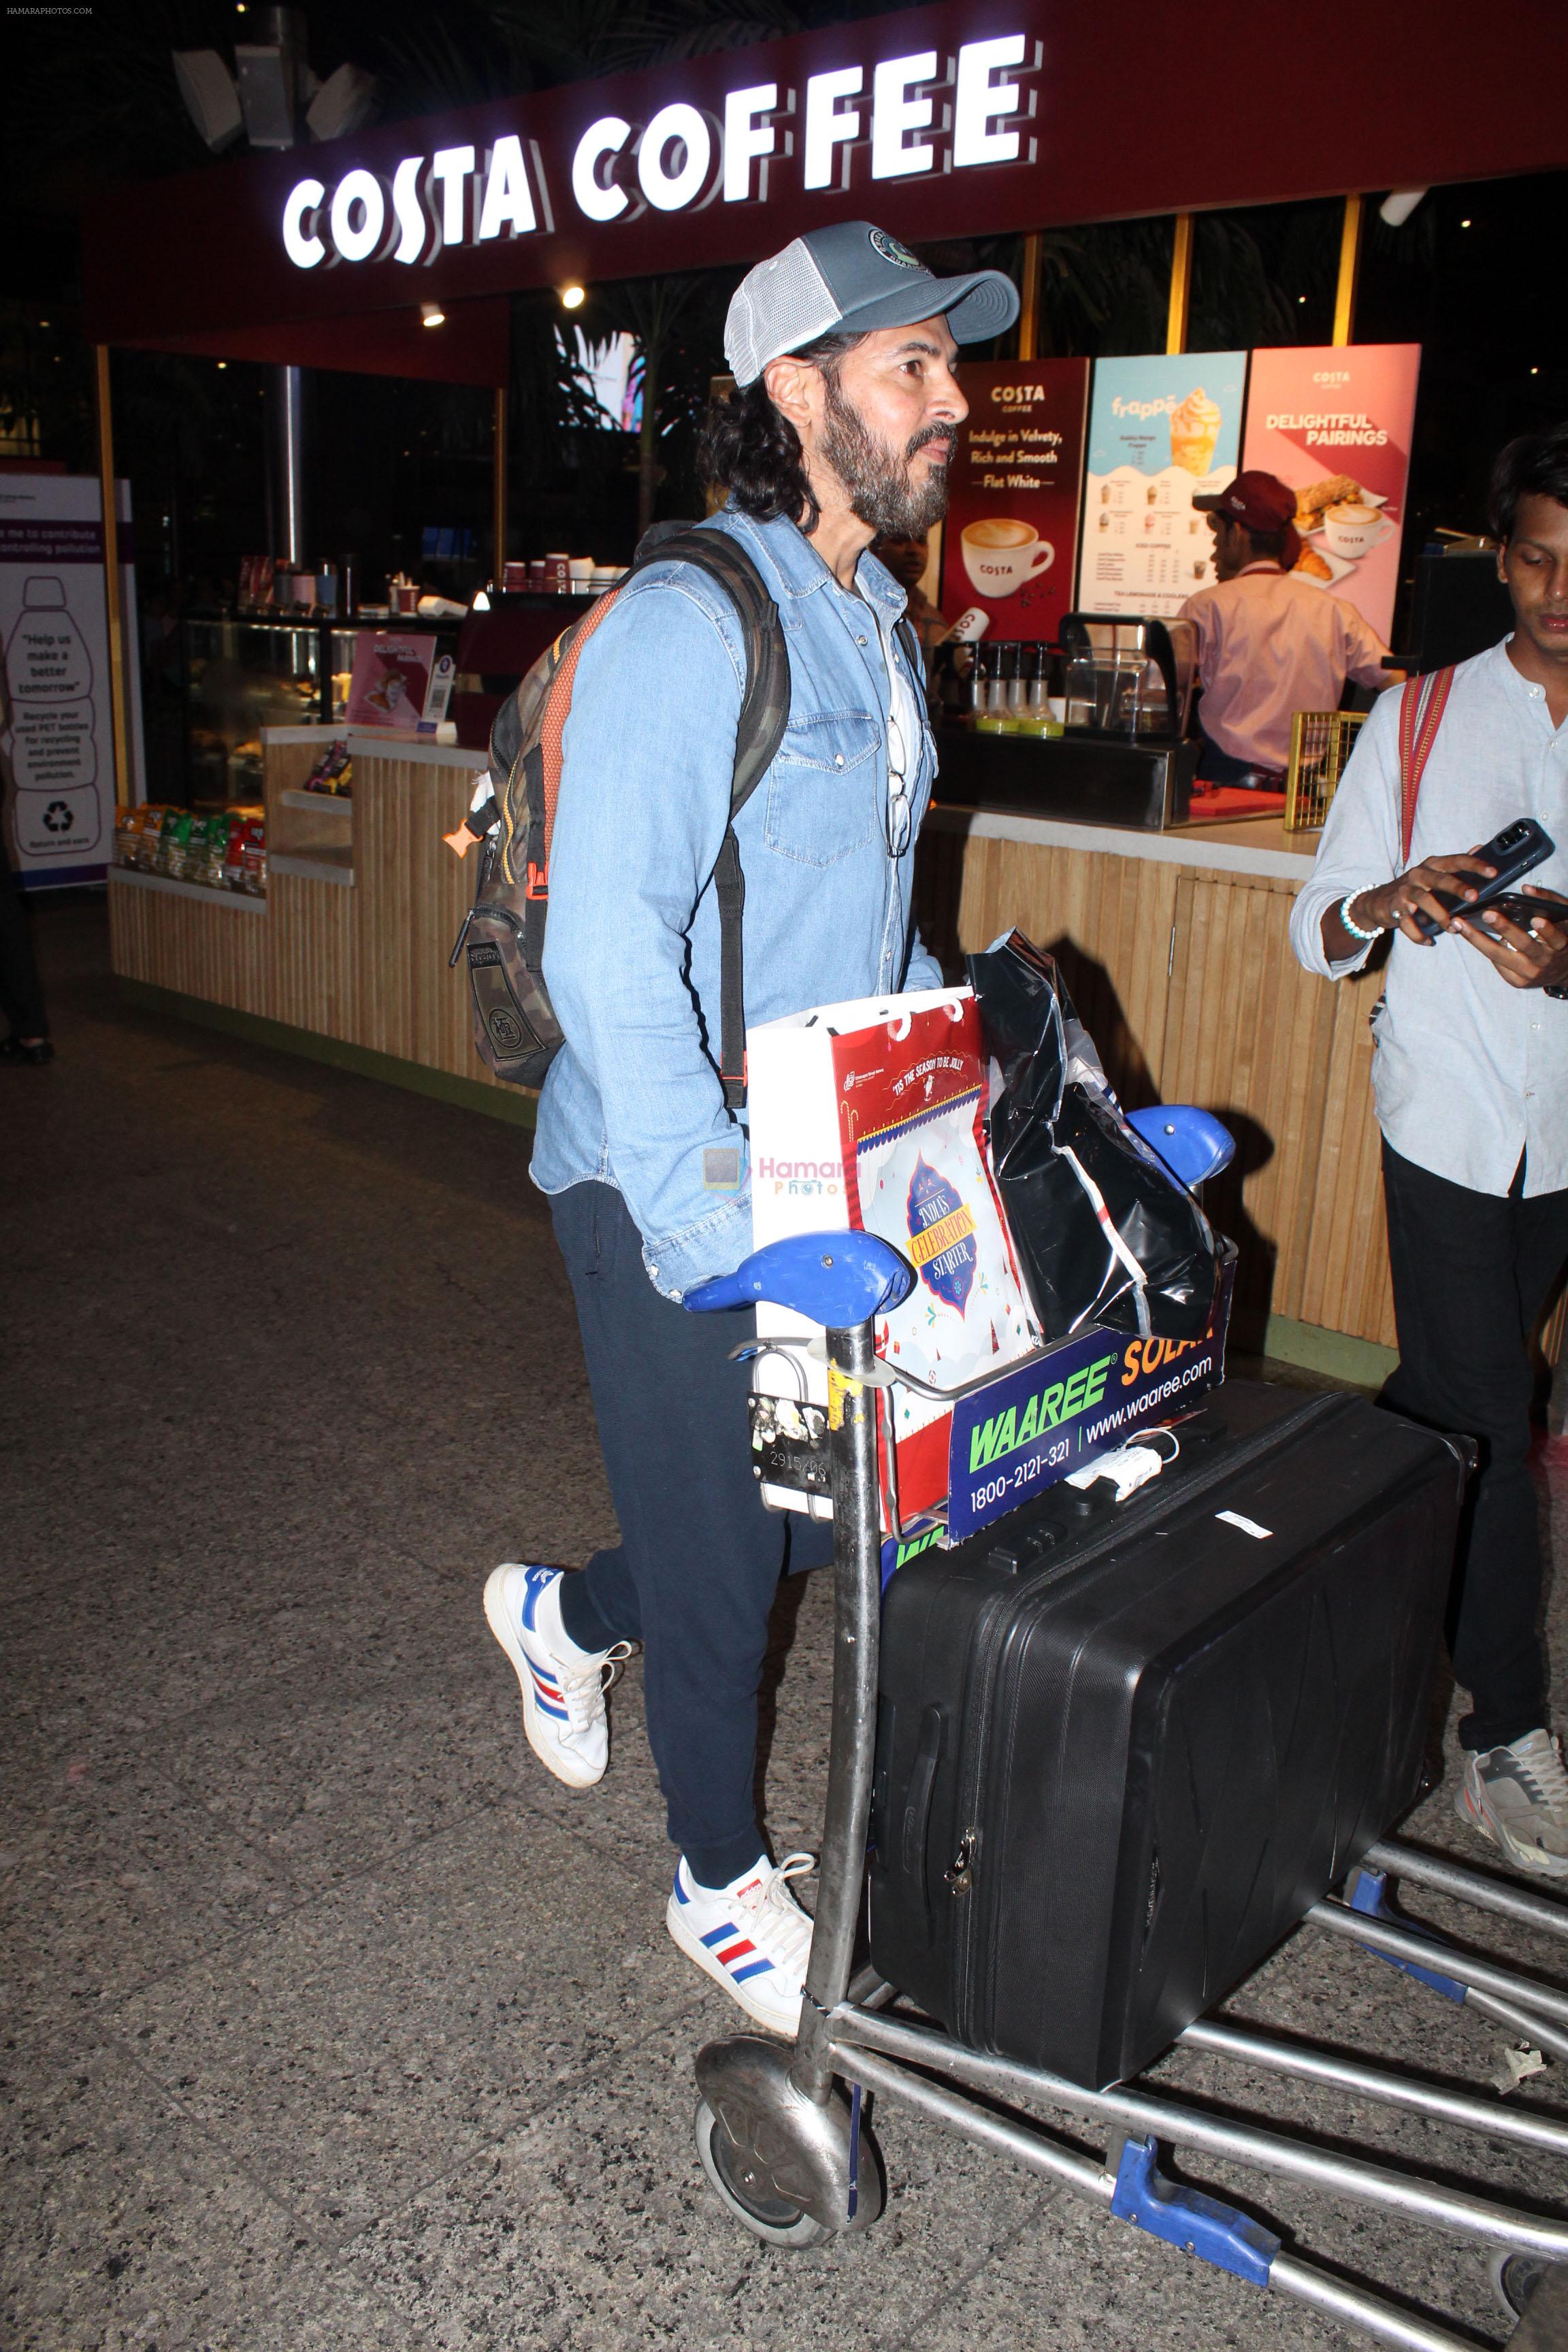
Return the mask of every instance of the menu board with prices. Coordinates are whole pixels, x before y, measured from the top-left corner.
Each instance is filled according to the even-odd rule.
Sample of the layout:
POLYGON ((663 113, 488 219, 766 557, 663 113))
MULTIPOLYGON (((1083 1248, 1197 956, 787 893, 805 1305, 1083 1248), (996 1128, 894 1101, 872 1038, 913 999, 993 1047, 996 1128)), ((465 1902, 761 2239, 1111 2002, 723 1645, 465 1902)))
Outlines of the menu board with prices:
POLYGON ((1189 595, 1213 581, 1213 539, 1206 515, 1194 509, 1194 498, 1223 489, 1237 472, 1247 374, 1246 352, 1123 356, 1095 363, 1078 577, 1078 609, 1089 612, 1173 617, 1189 595))
POLYGON ((1244 465, 1273 474, 1297 495, 1296 527, 1303 541, 1296 575, 1353 605, 1386 643, 1390 635, 1396 592, 1420 356, 1419 344, 1261 349, 1252 354, 1244 465))
POLYGON ((954 372, 970 408, 951 467, 949 506, 943 538, 942 611, 965 637, 1047 642, 1054 639, 1061 615, 1070 610, 1089 379, 1087 360, 1049 359, 1025 362, 964 364, 954 372))

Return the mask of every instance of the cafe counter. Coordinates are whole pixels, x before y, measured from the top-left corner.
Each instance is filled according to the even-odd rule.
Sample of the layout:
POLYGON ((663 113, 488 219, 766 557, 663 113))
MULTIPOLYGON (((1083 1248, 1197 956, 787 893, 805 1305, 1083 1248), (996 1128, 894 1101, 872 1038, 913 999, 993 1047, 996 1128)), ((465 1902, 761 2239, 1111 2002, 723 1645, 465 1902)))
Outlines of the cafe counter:
POLYGON ((485 754, 381 730, 350 730, 353 798, 304 792, 304 780, 341 728, 300 726, 263 730, 262 756, 268 870, 265 897, 251 897, 114 866, 108 877, 114 972, 141 1001, 531 1126, 534 1098, 494 1079, 473 1050, 466 972, 447 971, 447 959, 473 892, 476 858, 458 861, 441 842, 467 810, 485 754))
MULTIPOLYGON (((1375 971, 1331 988, 1297 967, 1286 935, 1291 900, 1310 869, 1313 837, 1286 835, 1278 818, 1149 831, 1020 814, 935 807, 928 820, 919 861, 922 930, 954 974, 963 956, 1014 924, 1061 957, 1080 1011, 1126 1103, 1187 1099, 1213 1108, 1238 1136, 1237 1168, 1208 1188, 1211 1213, 1240 1243, 1237 1333, 1277 1354, 1372 1381, 1389 1369, 1393 1339, 1366 1018, 1381 983, 1375 971)), ((266 898, 252 898, 115 868, 109 880, 115 971, 140 1000, 530 1125, 534 1097, 495 1082, 473 1051, 466 974, 447 963, 474 884, 473 858, 458 863, 440 842, 466 811, 483 754, 365 730, 353 734, 353 799, 341 803, 300 789, 331 730, 270 729, 263 742, 268 871, 266 898)))

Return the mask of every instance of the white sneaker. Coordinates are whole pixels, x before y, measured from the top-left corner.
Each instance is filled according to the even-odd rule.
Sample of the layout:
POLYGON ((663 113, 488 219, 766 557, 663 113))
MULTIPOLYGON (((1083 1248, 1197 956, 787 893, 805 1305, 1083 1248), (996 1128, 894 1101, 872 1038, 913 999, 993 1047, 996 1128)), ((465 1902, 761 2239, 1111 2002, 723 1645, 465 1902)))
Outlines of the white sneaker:
POLYGON ((684 1856, 679 1862, 667 1910, 667 1927, 676 1944, 737 2001, 757 2023, 789 2037, 798 2031, 803 1987, 810 1954, 813 1922, 791 1894, 788 1882, 816 1868, 813 1855, 796 1852, 775 1867, 763 1858, 727 1886, 715 1890, 701 1886, 692 1877, 684 1856))
POLYGON ((1508 1859, 1525 1871, 1555 1877, 1568 1876, 1568 1780, 1558 1739, 1540 1727, 1505 1746, 1469 1754, 1455 1803, 1460 1819, 1499 1845, 1508 1859))
POLYGON ((483 1595, 486 1619, 517 1674, 522 1696, 526 1736, 535 1754, 552 1774, 571 1788, 588 1788, 603 1778, 609 1754, 605 1695, 617 1663, 629 1655, 631 1644, 619 1643, 601 1653, 584 1652, 566 1634, 561 1618, 559 1594, 563 1571, 542 1566, 504 1562, 489 1574, 483 1595))

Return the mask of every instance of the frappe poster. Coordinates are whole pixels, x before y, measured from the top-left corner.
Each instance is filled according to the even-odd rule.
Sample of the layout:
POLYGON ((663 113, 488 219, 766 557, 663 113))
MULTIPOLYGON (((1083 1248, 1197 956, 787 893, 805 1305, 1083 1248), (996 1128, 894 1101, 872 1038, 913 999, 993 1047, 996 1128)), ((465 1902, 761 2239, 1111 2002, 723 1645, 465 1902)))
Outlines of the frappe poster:
POLYGON ((1237 471, 1247 373, 1246 352, 1111 357, 1094 368, 1079 572, 1078 607, 1086 612, 1173 616, 1188 595, 1213 581, 1212 534, 1205 516, 1193 509, 1193 498, 1223 488, 1237 471))
POLYGON ((1386 642, 1390 636, 1397 582, 1421 346, 1415 344, 1262 349, 1253 353, 1244 465, 1275 474, 1298 495, 1297 528, 1304 542, 1297 573, 1353 605, 1386 642))
POLYGON ((1054 641, 1060 617, 1070 609, 1089 365, 1081 359, 1048 359, 1020 363, 962 365, 955 373, 970 409, 952 460, 943 544, 942 609, 950 625, 964 621, 966 638, 1054 641))

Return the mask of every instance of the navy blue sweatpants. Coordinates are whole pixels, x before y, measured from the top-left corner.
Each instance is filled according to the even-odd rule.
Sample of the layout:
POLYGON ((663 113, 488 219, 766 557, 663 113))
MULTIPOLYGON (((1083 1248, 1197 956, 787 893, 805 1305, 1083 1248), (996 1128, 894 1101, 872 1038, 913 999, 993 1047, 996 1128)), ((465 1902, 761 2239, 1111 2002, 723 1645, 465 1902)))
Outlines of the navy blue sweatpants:
POLYGON ((561 1612, 569 1637, 589 1651, 623 1640, 642 1642, 647 1734, 668 1809, 669 1834, 700 1885, 723 1885, 763 1852, 754 1798, 758 1688, 776 1584, 786 1567, 812 1568, 831 1559, 831 1525, 765 1512, 752 1475, 746 1409, 751 1367, 728 1361, 728 1350, 751 1335, 751 1318, 739 1314, 691 1315, 656 1292, 642 1264, 640 1237, 618 1191, 590 1181, 552 1197, 553 1225, 573 1286, 608 1482, 623 1539, 563 1580, 561 1612))

